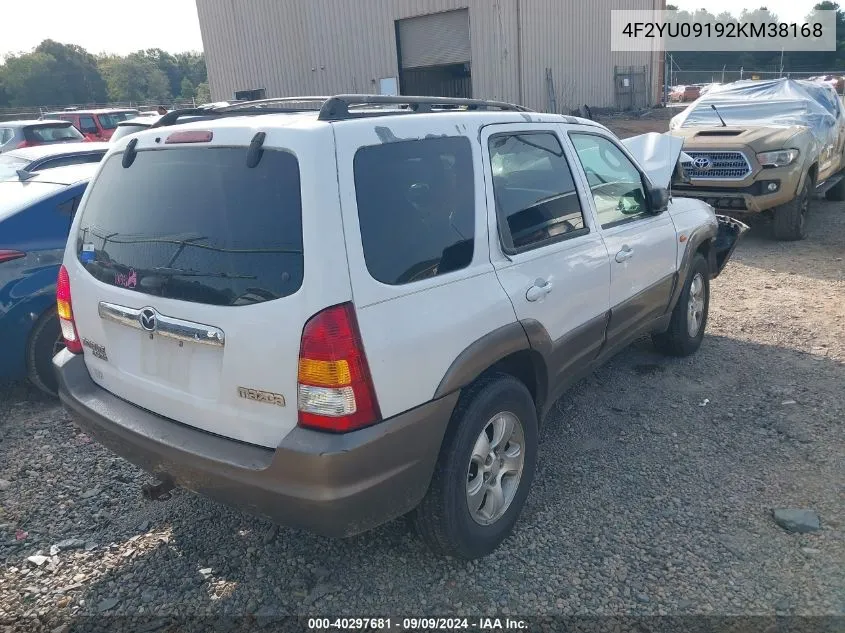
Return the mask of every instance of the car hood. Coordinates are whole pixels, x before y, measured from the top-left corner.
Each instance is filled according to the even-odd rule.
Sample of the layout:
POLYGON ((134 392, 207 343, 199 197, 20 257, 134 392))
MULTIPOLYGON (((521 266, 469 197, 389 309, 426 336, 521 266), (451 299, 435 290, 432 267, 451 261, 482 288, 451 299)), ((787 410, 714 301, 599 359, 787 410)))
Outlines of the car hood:
POLYGON ((673 130, 669 134, 682 139, 685 150, 729 149, 744 147, 749 147, 755 152, 782 149, 789 140, 798 134, 810 132, 808 128, 801 126, 730 126, 726 127, 701 127, 681 128, 673 130))
POLYGON ((622 140, 622 143, 636 160, 646 173, 653 185, 664 188, 668 188, 679 162, 691 162, 691 158, 683 153, 684 142, 682 138, 665 133, 647 133, 622 140))

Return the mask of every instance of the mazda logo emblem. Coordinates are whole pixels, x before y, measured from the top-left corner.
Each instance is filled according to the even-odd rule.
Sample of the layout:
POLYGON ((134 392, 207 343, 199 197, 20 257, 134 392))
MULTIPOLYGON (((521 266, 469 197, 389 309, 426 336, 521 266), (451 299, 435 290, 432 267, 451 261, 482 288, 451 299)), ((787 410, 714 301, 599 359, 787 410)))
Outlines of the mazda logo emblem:
POLYGON ((711 166, 711 160, 705 157, 698 157, 693 160, 694 167, 700 170, 709 170, 711 166))
POLYGON ((141 310, 139 317, 140 324, 143 329, 149 332, 154 332, 157 327, 157 312, 152 308, 147 307, 141 310))

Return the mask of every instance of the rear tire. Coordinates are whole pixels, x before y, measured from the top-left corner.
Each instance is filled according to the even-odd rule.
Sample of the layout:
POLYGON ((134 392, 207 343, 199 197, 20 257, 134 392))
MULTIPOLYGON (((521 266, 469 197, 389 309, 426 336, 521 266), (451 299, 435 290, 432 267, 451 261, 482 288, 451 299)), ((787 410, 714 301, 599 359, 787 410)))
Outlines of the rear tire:
POLYGON ((52 362, 53 356, 64 347, 61 331, 56 309, 53 308, 41 316, 33 326, 27 346, 26 356, 28 377, 31 382, 42 391, 54 397, 58 394, 58 380, 52 362))
POLYGON ((842 179, 825 193, 826 200, 831 201, 845 201, 845 172, 842 172, 838 175, 842 177, 842 179))
POLYGON ((706 258, 700 253, 696 253, 692 262, 685 283, 673 312, 669 327, 666 332, 652 335, 652 339, 657 350, 666 355, 681 357, 690 355, 697 351, 701 344, 705 333, 709 309, 709 269, 706 258))
POLYGON ((421 537, 432 550, 439 554, 470 560, 490 554, 510 534, 526 500, 535 470, 538 428, 536 407, 524 383, 507 374, 494 374, 480 379, 465 390, 453 414, 427 494, 410 516, 421 537))
POLYGON ((800 192, 793 200, 779 207, 774 210, 773 225, 774 235, 777 240, 784 241, 794 241, 803 240, 806 236, 806 220, 808 213, 813 185, 812 178, 808 175, 800 192))

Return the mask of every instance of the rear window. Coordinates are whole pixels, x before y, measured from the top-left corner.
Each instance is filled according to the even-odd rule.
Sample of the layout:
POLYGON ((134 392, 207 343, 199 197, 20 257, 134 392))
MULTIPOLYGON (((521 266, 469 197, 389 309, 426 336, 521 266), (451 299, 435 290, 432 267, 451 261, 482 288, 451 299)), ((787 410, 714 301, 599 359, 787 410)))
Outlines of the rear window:
POLYGON ((360 229, 365 261, 371 276, 383 284, 401 285, 452 272, 469 266, 473 257, 475 215, 473 163, 470 142, 464 137, 441 138, 398 142, 360 148, 354 158, 354 173, 360 229))
MULTIPOLYGON (((65 188, 67 186, 52 183, 34 182, 22 183, 16 180, 0 182, 0 222, 39 201, 65 188)), ((0 249, 3 244, 4 233, 0 230, 0 249)))
POLYGON ((7 143, 14 137, 14 131, 10 128, 0 128, 0 145, 7 143))
POLYGON ((46 143, 79 140, 84 138, 82 134, 70 123, 62 124, 57 124, 53 125, 48 125, 30 126, 24 129, 24 133, 26 140, 30 142, 46 143))
POLYGON ((247 147, 141 150, 130 167, 122 167, 122 153, 110 156, 92 187, 80 219, 76 248, 80 262, 99 281, 149 295, 222 306, 246 305, 280 298, 295 293, 302 286, 303 268, 300 177, 298 162, 292 153, 266 149, 257 167, 247 168, 247 147))

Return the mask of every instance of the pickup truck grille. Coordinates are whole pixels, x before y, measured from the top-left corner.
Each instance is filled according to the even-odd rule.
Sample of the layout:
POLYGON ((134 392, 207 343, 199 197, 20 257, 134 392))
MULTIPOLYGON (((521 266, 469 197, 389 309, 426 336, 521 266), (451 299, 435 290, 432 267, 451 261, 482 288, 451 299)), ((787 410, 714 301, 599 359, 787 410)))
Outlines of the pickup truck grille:
POLYGON ((688 176, 693 179, 728 180, 742 180, 750 174, 751 166, 743 153, 738 151, 707 152, 699 151, 685 151, 694 161, 690 164, 685 164, 684 168, 688 176))

